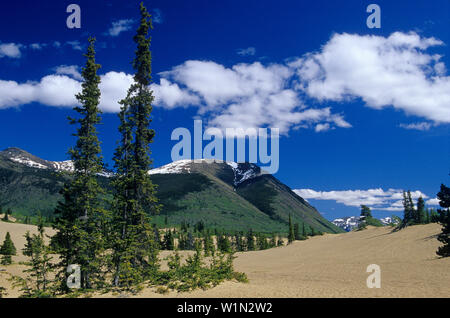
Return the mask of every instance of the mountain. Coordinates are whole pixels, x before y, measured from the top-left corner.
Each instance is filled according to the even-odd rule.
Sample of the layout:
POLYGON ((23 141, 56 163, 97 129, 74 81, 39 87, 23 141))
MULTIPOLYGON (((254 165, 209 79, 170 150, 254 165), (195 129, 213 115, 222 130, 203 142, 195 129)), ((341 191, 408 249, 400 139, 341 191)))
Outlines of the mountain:
POLYGON ((335 225, 344 230, 348 232, 351 231, 359 226, 360 222, 360 217, 358 216, 349 216, 351 217, 346 217, 334 219, 332 222, 335 225))
MULTIPOLYGON (((348 232, 358 227, 361 222, 360 216, 349 216, 351 217, 346 217, 334 219, 332 223, 342 229, 348 232)), ((389 225, 393 223, 396 224, 396 221, 394 220, 390 217, 386 217, 384 218, 380 218, 379 221, 380 221, 382 225, 389 225)))
MULTIPOLYGON (((335 233, 342 232, 340 228, 323 218, 318 211, 284 184, 271 175, 267 174, 254 164, 226 162, 213 162, 209 160, 181 160, 149 171, 154 183, 158 185, 158 196, 163 207, 160 215, 151 218, 157 225, 178 225, 183 221, 193 224, 202 220, 207 227, 231 230, 247 230, 251 228, 255 231, 272 232, 286 232, 290 213, 293 220, 301 225, 303 222, 319 231, 335 233)), ((73 165, 70 161, 54 162, 41 159, 17 148, 9 148, 0 152, 0 204, 11 208, 15 216, 35 215, 39 212, 50 217, 60 197, 59 191, 73 169, 73 165)), ((111 172, 104 172, 97 177, 103 187, 110 191, 110 180, 111 172)))

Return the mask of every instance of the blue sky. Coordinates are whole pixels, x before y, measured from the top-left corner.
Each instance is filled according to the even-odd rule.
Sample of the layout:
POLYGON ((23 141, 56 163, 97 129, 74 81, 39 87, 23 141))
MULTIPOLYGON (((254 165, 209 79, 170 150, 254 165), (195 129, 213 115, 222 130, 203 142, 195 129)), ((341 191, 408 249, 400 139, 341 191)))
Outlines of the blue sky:
MULTIPOLYGON (((373 207, 374 215, 380 217, 401 214, 398 202, 401 189, 411 189, 415 197, 425 195, 431 208, 441 183, 449 183, 450 63, 450 5, 448 1, 314 1, 145 1, 155 17, 152 45, 155 100, 152 124, 157 133, 153 147, 154 167, 171 162, 171 132, 179 126, 193 130, 193 118, 199 118, 211 127, 280 127, 280 167, 275 176, 306 198, 328 218, 359 214, 359 204, 365 203, 373 207), (381 29, 369 29, 366 25, 366 6, 374 2, 381 7, 381 29)), ((74 128, 67 124, 66 116, 73 115, 74 95, 79 84, 79 71, 84 62, 83 53, 89 36, 97 37, 97 61, 101 64, 103 124, 99 127, 105 159, 110 164, 117 138, 117 102, 129 85, 132 72, 131 63, 134 52, 133 34, 139 18, 138 1, 39 1, 3 2, 0 13, 0 148, 19 147, 47 160, 65 160, 67 149, 74 143, 71 134, 74 128), (81 6, 81 29, 66 28, 66 8, 72 2, 81 6)))

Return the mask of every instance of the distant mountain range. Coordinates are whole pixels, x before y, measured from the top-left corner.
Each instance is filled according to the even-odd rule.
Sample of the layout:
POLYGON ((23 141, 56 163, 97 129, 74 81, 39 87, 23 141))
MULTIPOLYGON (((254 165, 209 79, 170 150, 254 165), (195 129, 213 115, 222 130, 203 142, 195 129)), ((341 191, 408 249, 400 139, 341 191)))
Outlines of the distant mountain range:
MULTIPOLYGON (((348 232, 358 227, 361 222, 360 216, 347 216, 349 217, 338 218, 333 220, 332 223, 342 229, 348 232)), ((383 225, 388 225, 394 222, 392 218, 390 217, 387 217, 379 219, 383 225)))
MULTIPOLYGON (((193 224, 202 220, 207 227, 229 230, 249 230, 268 232, 286 232, 290 213, 293 222, 310 226, 319 231, 334 233, 343 232, 341 228, 323 218, 316 209, 273 176, 265 173, 256 165, 248 163, 220 162, 212 162, 208 160, 181 160, 149 171, 154 183, 158 185, 158 196, 163 207, 160 215, 152 217, 152 221, 160 225, 177 225, 184 221, 193 224)), ((60 197, 59 191, 74 169, 71 161, 56 162, 44 160, 18 148, 9 148, 0 152, 0 204, 11 208, 15 216, 32 216, 40 212, 50 217, 60 197)), ((98 176, 99 183, 111 193, 110 178, 114 174, 110 171, 105 171, 98 176)))

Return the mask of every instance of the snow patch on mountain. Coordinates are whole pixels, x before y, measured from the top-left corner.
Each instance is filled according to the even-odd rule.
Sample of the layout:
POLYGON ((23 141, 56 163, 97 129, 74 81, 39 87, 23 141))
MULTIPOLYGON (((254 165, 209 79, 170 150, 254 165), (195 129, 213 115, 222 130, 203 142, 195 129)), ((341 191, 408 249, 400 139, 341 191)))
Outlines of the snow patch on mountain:
POLYGON ((44 165, 33 161, 25 157, 18 156, 16 157, 10 157, 9 159, 15 162, 16 162, 20 163, 29 167, 43 169, 48 169, 48 167, 44 165))
POLYGON ((234 186, 236 186, 247 180, 251 179, 260 175, 264 173, 257 165, 249 163, 238 163, 229 161, 225 161, 213 159, 186 159, 184 160, 179 160, 160 167, 149 170, 148 172, 150 175, 159 174, 170 174, 191 173, 192 164, 201 163, 210 163, 227 164, 233 170, 234 176, 234 186))
POLYGON ((187 159, 185 160, 179 160, 163 166, 161 167, 152 169, 147 172, 151 175, 156 174, 175 174, 186 173, 190 173, 190 169, 189 164, 193 162, 192 160, 187 159))
POLYGON ((226 162, 233 170, 234 174, 234 186, 236 186, 247 180, 254 178, 262 174, 261 169, 257 166, 253 164, 246 163, 226 162))
MULTIPOLYGON (((359 226, 359 225, 362 221, 361 217, 359 216, 352 216, 348 217, 344 217, 335 219, 331 222, 342 229, 346 231, 351 231, 359 226)), ((384 217, 386 218, 381 218, 379 219, 383 225, 396 224, 396 221, 394 220, 390 217, 384 217)))
POLYGON ((352 216, 348 217, 338 218, 332 221, 333 224, 348 232, 349 231, 351 231, 359 226, 361 220, 359 216, 352 216))

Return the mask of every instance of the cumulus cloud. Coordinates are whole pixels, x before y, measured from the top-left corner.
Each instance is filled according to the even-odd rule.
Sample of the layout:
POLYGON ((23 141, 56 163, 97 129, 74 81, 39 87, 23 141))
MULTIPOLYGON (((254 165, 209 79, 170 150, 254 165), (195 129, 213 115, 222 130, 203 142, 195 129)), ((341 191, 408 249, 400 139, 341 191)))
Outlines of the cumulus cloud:
POLYGON ((290 81, 295 72, 285 64, 276 64, 264 65, 258 62, 237 64, 231 67, 226 67, 220 64, 210 61, 189 60, 167 72, 159 73, 162 79, 160 84, 154 85, 156 104, 163 107, 172 108, 177 105, 182 106, 190 105, 198 108, 198 114, 209 118, 209 125, 221 128, 249 128, 268 127, 279 128, 281 134, 287 134, 292 127, 297 127, 313 126, 321 122, 340 127, 351 127, 340 114, 333 114, 329 107, 315 109, 307 107, 294 89, 290 86, 290 81), (172 88, 174 95, 170 94, 168 88, 172 88), (164 91, 168 94, 160 94, 164 91))
POLYGON ((81 74, 80 74, 78 66, 74 65, 62 65, 55 68, 55 70, 56 74, 63 75, 68 75, 74 78, 74 79, 81 80, 82 78, 81 74))
POLYGON ((159 84, 151 84, 151 88, 153 91, 155 98, 155 104, 161 105, 168 109, 171 109, 177 107, 186 107, 190 105, 199 103, 199 99, 197 96, 193 95, 186 91, 181 89, 176 83, 171 83, 162 77, 159 84))
POLYGON ((120 19, 122 20, 114 21, 112 22, 112 26, 108 29, 107 34, 108 35, 115 37, 119 35, 121 33, 125 31, 127 31, 131 29, 134 22, 134 20, 130 19, 120 19))
MULTIPOLYGON (((155 98, 155 106, 171 109, 179 107, 192 107, 197 109, 197 115, 202 116, 207 125, 222 128, 247 128, 268 127, 279 128, 281 134, 287 135, 292 129, 309 128, 319 132, 353 126, 344 119, 344 114, 333 112, 326 102, 347 102, 353 99, 361 99, 369 107, 380 110, 389 106, 428 120, 409 124, 399 124, 404 129, 426 130, 437 124, 450 122, 450 77, 445 75, 446 68, 438 54, 427 53, 427 48, 443 45, 441 41, 434 38, 424 38, 415 33, 396 32, 387 37, 370 35, 336 34, 316 52, 307 53, 303 57, 288 60, 283 63, 263 64, 259 62, 238 64, 227 66, 211 61, 189 60, 159 75, 160 81, 151 85, 155 98)), ((131 75, 118 72, 110 72, 102 76, 102 108, 107 111, 119 111, 117 100, 124 97, 132 79, 131 75)), ((10 92, 0 98, 0 107, 16 106, 21 101, 42 101, 36 90, 47 88, 48 75, 38 83, 17 83, 9 81, 0 81, 1 86, 16 86, 15 91, 26 90, 22 97, 10 92)), ((80 76, 76 69, 66 66, 55 73, 54 81, 72 80, 72 86, 54 93, 58 95, 50 105, 55 105, 59 95, 67 95, 65 102, 72 99, 73 92, 70 88, 79 85, 80 76)), ((113 23, 108 34, 115 36, 129 28, 133 20, 120 20, 113 23)), ((76 49, 82 49, 78 40, 64 43, 76 49)), ((250 47, 241 52, 251 53, 250 47)), ((58 41, 53 46, 62 46, 58 41)))
POLYGON ((425 52, 429 47, 443 45, 441 41, 434 38, 424 38, 415 33, 395 32, 388 37, 369 35, 345 34, 335 34, 322 48, 319 52, 307 54, 303 57, 294 61, 290 65, 296 69, 299 82, 297 87, 305 92, 310 96, 320 100, 345 101, 355 98, 361 98, 369 108, 380 109, 390 106, 403 111, 408 114, 414 115, 428 119, 438 123, 450 123, 450 77, 444 76, 445 66, 440 60, 441 56, 425 52))
POLYGON ((21 52, 20 50, 23 46, 21 44, 11 43, 0 43, 0 58, 4 57, 15 58, 20 58, 21 56, 21 52))
MULTIPOLYGON (((293 192, 306 199, 325 200, 331 200, 352 207, 358 207, 361 205, 366 205, 376 210, 399 211, 403 211, 402 197, 403 199, 403 190, 395 189, 389 189, 386 191, 380 188, 375 189, 361 190, 318 191, 310 189, 297 189, 293 192)), ((427 195, 420 191, 416 190, 411 192, 411 197, 415 200, 421 196, 422 198, 427 199, 427 195)), ((425 204, 432 205, 437 205, 436 199, 428 199, 425 204)))
MULTIPOLYGON (((81 82, 66 75, 56 74, 44 76, 39 82, 34 82, 18 83, 14 81, 8 81, 0 80, 0 109, 5 108, 18 106, 35 102, 50 106, 63 107, 72 107, 78 104, 74 95, 81 91, 81 82)), ((117 112, 121 109, 118 101, 122 99, 126 96, 128 88, 133 83, 133 76, 122 72, 109 72, 101 76, 101 80, 100 89, 102 94, 99 107, 105 112, 117 112)), ((72 67, 63 66, 58 69, 66 74, 71 73, 72 67)))
POLYGON ((254 56, 256 53, 256 49, 253 47, 249 47, 244 49, 239 49, 237 50, 237 54, 243 56, 254 56))
POLYGON ((439 206, 439 200, 436 198, 431 198, 433 199, 429 199, 425 201, 426 204, 431 205, 439 206))

